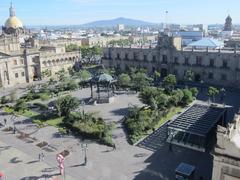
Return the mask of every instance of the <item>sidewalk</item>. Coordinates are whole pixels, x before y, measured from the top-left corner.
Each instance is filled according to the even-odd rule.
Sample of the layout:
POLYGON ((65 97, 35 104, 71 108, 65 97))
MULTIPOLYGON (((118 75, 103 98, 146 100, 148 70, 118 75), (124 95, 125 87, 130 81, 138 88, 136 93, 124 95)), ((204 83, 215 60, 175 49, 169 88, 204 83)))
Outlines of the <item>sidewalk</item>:
MULTIPOLYGON (((11 142, 7 144, 6 144, 1 141, 0 142, 0 169, 4 174, 4 179, 9 180, 20 180, 35 179, 42 180, 40 179, 49 180, 53 180, 57 177, 59 180, 63 180, 65 178, 63 177, 58 175, 59 171, 57 167, 55 167, 51 166, 44 162, 39 162, 37 158, 37 155, 35 158, 9 145, 11 142)), ((65 179, 70 180, 75 180, 71 177, 67 175, 65 179)), ((2 138, 2 133, 1 136, 2 138)))

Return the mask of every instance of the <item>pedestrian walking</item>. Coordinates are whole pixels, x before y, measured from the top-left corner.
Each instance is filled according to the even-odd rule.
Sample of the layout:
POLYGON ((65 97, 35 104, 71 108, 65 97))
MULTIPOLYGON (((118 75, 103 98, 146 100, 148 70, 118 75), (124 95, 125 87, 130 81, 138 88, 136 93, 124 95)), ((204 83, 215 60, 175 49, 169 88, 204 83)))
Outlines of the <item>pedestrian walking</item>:
POLYGON ((40 163, 41 160, 41 155, 40 153, 38 157, 40 163))
POLYGON ((7 123, 7 119, 5 117, 4 121, 5 127, 7 123))
POLYGON ((45 156, 44 153, 41 153, 41 161, 44 161, 45 156))
POLYGON ((113 150, 116 150, 116 146, 117 145, 113 144, 113 150))
POLYGON ((0 174, 0 180, 4 180, 4 175, 1 171, 0 174))

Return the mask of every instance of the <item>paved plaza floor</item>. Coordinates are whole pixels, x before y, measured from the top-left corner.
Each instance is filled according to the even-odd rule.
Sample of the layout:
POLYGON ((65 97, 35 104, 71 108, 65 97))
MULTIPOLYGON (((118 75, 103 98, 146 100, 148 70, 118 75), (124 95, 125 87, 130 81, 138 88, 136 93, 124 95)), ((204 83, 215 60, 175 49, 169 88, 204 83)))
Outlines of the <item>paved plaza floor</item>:
MULTIPOLYGON (((26 118, 21 116, 16 118, 17 126, 20 130, 31 134, 31 137, 35 139, 32 143, 31 140, 22 140, 17 138, 17 134, 2 131, 4 127, 1 128, 0 133, 1 141, 4 145, 2 146, 9 146, 16 149, 21 154, 27 154, 27 157, 21 156, 22 163, 16 164, 17 169, 8 170, 9 160, 12 156, 5 155, 7 167, 0 164, 0 169, 11 179, 16 179, 14 175, 9 172, 27 172, 22 175, 18 173, 20 179, 26 177, 28 171, 32 171, 28 175, 36 179, 45 175, 47 173, 42 171, 42 169, 46 168, 50 169, 49 174, 55 174, 57 165, 56 158, 56 154, 62 152, 65 148, 71 151, 70 155, 65 159, 66 175, 69 179, 84 180, 125 180, 134 179, 138 172, 145 168, 148 164, 143 161, 152 154, 152 152, 139 147, 128 145, 126 135, 122 127, 122 120, 127 111, 128 106, 131 104, 141 105, 136 95, 120 95, 116 97, 114 104, 92 105, 85 104, 84 110, 90 112, 96 112, 98 116, 102 117, 107 121, 116 123, 116 128, 113 132, 114 141, 116 145, 116 150, 106 146, 100 145, 94 142, 88 141, 83 143, 88 143, 87 158, 87 166, 83 166, 84 158, 84 152, 81 147, 82 141, 71 136, 60 136, 55 127, 47 127, 36 130, 36 127, 26 118), (42 168, 41 165, 37 168, 26 162, 37 160, 38 156, 43 151, 46 157, 42 168), (44 149, 41 149, 35 145, 42 141, 46 141, 50 144, 44 149), (31 170, 32 168, 36 170, 31 170)), ((87 88, 78 92, 74 92, 73 95, 81 99, 87 98, 90 92, 87 88)), ((3 125, 3 120, 4 118, 8 119, 7 126, 12 126, 11 118, 12 117, 1 112, 0 121, 3 125)), ((7 149, 6 152, 10 153, 11 149, 7 149)), ((81 112, 83 107, 79 107, 81 112)), ((37 161, 34 165, 38 166, 37 161)), ((17 153, 16 156, 20 156, 17 153)), ((1 154, 0 159, 2 159, 1 154)))
MULTIPOLYGON (((127 180, 134 179, 138 180, 153 179, 173 179, 174 170, 180 161, 185 161, 204 168, 204 163, 208 163, 205 179, 209 179, 211 175, 212 161, 212 157, 207 154, 198 153, 178 147, 173 147, 173 151, 169 152, 168 146, 164 141, 166 137, 164 136, 165 130, 159 129, 136 146, 132 146, 128 144, 126 136, 122 126, 122 119, 127 112, 127 108, 133 104, 142 106, 136 95, 119 95, 115 97, 115 102, 111 104, 94 105, 86 103, 85 107, 81 106, 78 111, 96 112, 99 117, 103 117, 108 122, 116 122, 116 128, 113 132, 114 141, 117 148, 114 152, 112 148, 95 143, 90 141, 84 142, 71 136, 61 136, 55 127, 48 127, 37 129, 26 117, 17 117, 16 122, 19 129, 24 132, 30 133, 33 139, 22 140, 17 138, 17 134, 1 131, 5 128, 1 126, 0 133, 0 171, 3 171, 8 180, 22 179, 32 177, 32 180, 43 178, 47 175, 52 176, 58 173, 56 158, 56 154, 62 152, 65 148, 71 151, 70 155, 65 159, 66 175, 65 179, 88 180, 127 180), (80 145, 83 143, 88 143, 87 158, 87 166, 83 166, 84 158, 84 152, 80 145), (45 149, 41 149, 35 145, 42 141, 46 141, 49 144, 45 149), (44 151, 45 157, 44 162, 37 162, 38 154, 44 151)), ((229 105, 234 107, 230 109, 229 116, 229 121, 240 106, 240 93, 236 92, 228 92, 225 101, 229 105)), ((90 94, 90 89, 85 89, 70 93, 81 100, 89 98, 90 94)), ((4 118, 8 119, 7 126, 12 126, 11 117, 0 111, 0 123, 3 123, 4 118)), ((198 99, 207 100, 206 89, 202 93, 201 91, 198 99)), ((197 174, 205 173, 200 167, 197 174)), ((219 98, 216 100, 220 102, 219 98)))

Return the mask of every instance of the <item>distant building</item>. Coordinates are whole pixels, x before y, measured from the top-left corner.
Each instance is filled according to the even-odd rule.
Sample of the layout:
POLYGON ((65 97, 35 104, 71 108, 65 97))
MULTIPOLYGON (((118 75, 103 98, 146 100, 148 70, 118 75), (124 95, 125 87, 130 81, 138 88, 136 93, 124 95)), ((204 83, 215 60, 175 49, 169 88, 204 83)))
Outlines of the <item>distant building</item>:
POLYGON ((117 31, 119 32, 124 30, 125 29, 125 25, 123 24, 118 24, 117 27, 117 31))
POLYGON ((204 35, 203 31, 181 31, 176 34, 182 38, 182 45, 185 46, 186 46, 195 41, 201 40, 204 36, 204 35))
POLYGON ((204 38, 200 40, 189 44, 187 47, 189 48, 200 49, 220 49, 224 47, 224 43, 223 42, 216 39, 210 38, 204 38))
POLYGON ((227 18, 226 17, 224 28, 221 34, 222 34, 222 37, 226 39, 230 39, 232 37, 233 33, 232 19, 229 14, 227 18))

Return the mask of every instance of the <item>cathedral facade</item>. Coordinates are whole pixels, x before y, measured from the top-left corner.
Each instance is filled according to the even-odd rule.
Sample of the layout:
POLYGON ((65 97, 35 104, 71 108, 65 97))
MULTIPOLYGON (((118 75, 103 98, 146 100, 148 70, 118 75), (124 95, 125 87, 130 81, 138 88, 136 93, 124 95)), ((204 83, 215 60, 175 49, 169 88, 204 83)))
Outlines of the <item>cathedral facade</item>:
POLYGON ((33 81, 42 79, 42 72, 47 71, 53 75, 60 70, 64 69, 66 70, 71 67, 79 63, 80 57, 79 52, 66 52, 64 46, 59 46, 57 45, 25 48, 21 48, 20 43, 20 37, 24 34, 25 30, 22 21, 16 17, 15 10, 11 4, 10 11, 10 17, 6 21, 3 27, 3 33, 0 37, 0 87, 13 87, 20 84, 32 83, 33 81))

